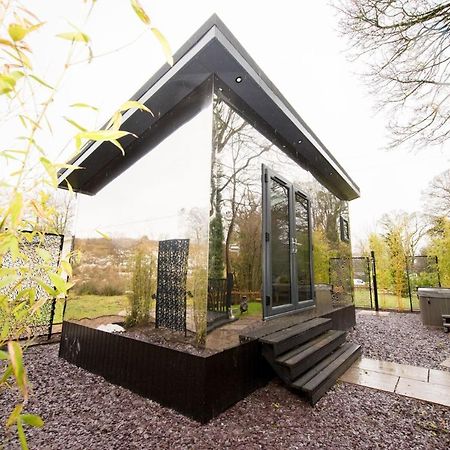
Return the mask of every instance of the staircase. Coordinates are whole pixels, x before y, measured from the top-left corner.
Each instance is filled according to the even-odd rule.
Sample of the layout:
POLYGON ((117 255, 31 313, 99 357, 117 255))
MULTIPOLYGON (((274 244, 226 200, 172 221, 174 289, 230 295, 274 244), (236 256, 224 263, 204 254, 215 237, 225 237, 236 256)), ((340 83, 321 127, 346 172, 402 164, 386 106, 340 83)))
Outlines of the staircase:
POLYGON ((263 355, 278 375, 287 386, 297 391, 308 399, 313 406, 362 353, 359 345, 345 342, 346 338, 346 331, 331 330, 332 323, 330 319, 324 318, 316 318, 302 323, 278 330, 259 338, 262 345, 263 355))

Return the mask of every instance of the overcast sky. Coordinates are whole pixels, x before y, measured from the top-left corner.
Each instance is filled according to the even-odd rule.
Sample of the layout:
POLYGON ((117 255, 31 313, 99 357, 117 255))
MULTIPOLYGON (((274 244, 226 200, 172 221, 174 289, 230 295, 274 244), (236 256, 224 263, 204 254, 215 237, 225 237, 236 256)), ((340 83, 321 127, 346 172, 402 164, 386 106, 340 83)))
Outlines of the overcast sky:
MULTIPOLYGON (((361 199, 351 202, 351 222, 354 243, 374 228, 377 220, 384 212, 402 209, 408 211, 421 210, 421 192, 435 175, 449 167, 450 159, 449 143, 445 148, 429 148, 418 153, 403 149, 393 152, 384 150, 387 139, 385 128, 388 118, 382 114, 374 115, 374 99, 368 95, 357 73, 365 69, 359 64, 346 61, 346 43, 337 33, 337 18, 333 9, 326 0, 310 1, 295 1, 288 0, 248 2, 231 0, 224 1, 206 0, 179 1, 163 0, 140 0, 157 26, 164 33, 174 50, 180 47, 213 12, 217 13, 269 78, 274 83, 361 188, 361 199)), ((62 105, 77 102, 89 102, 99 107, 101 111, 97 116, 85 112, 71 115, 86 125, 101 125, 116 107, 131 96, 155 71, 164 61, 161 49, 150 34, 145 34, 132 45, 123 50, 98 59, 88 66, 79 65, 66 80, 61 89, 59 100, 52 107, 56 115, 67 114, 62 105)), ((92 37, 94 55, 118 48, 140 35, 143 27, 130 8, 128 0, 98 0, 88 26, 83 29, 92 37)), ((70 30, 67 20, 81 27, 83 1, 55 1, 41 0, 33 2, 33 11, 50 24, 55 33, 70 30)), ((49 40, 42 34, 36 34, 33 42, 46 56, 35 69, 50 80, 58 75, 54 58, 63 54, 66 43, 55 39, 49 40)), ((62 122, 57 122, 51 144, 54 155, 58 153, 75 130, 62 122)), ((63 157, 70 156, 74 149, 70 147, 65 150, 63 157)))

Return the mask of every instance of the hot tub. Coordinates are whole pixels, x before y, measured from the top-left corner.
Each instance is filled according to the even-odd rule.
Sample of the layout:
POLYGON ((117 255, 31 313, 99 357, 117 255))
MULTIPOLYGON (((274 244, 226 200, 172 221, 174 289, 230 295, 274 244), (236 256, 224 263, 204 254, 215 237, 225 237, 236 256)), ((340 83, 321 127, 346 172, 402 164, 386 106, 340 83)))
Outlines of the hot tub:
POLYGON ((442 326, 443 321, 441 316, 444 314, 450 314, 450 288, 418 288, 418 294, 420 305, 421 317, 423 325, 436 326, 442 326))

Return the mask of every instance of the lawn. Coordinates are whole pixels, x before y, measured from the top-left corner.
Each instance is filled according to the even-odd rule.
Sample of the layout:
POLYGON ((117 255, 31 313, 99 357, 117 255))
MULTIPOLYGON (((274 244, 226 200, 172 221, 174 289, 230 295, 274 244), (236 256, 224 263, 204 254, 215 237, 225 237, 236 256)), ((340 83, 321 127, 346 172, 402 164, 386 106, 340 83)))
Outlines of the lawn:
MULTIPOLYGON (((242 315, 244 316, 262 316, 262 306, 261 302, 248 302, 248 310, 247 312, 242 315)), ((232 308, 233 313, 235 317, 239 317, 241 315, 240 310, 240 306, 238 305, 233 305, 232 308)))
MULTIPOLYGON (((385 309, 403 311, 410 311, 410 302, 409 297, 398 297, 395 295, 378 290, 378 300, 380 309, 385 309)), ((355 288, 355 306, 362 308, 369 308, 371 307, 369 290, 364 288, 355 288)), ((419 310, 419 303, 416 292, 412 292, 412 298, 413 310, 419 310)), ((375 309, 374 296, 372 292, 372 307, 375 309)))
MULTIPOLYGON (((121 311, 126 310, 128 306, 128 301, 125 295, 110 296, 88 295, 70 295, 67 301, 65 316, 65 320, 78 320, 84 318, 93 318, 110 315, 116 315, 121 311)), ((56 306, 54 323, 60 323, 62 320, 63 301, 58 301, 56 306)))

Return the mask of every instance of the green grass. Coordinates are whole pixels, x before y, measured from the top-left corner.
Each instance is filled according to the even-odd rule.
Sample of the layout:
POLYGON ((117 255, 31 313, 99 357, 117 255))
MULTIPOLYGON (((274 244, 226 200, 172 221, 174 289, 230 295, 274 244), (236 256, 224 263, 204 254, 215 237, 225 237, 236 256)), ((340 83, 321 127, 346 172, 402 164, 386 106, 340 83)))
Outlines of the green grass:
MULTIPOLYGON (((262 317, 262 306, 261 302, 249 302, 248 305, 248 311, 242 315, 242 317, 249 316, 258 316, 262 317)), ((241 315, 240 310, 240 306, 238 305, 233 305, 232 307, 233 313, 235 317, 240 317, 241 315)))
MULTIPOLYGON (((405 311, 410 311, 410 302, 409 297, 403 297, 399 298, 395 295, 384 292, 379 289, 378 294, 379 308, 383 309, 405 311)), ((355 288, 355 306, 362 308, 369 308, 371 307, 369 290, 367 289, 355 288)), ((412 298, 413 310, 419 310, 419 304, 416 293, 412 292, 412 298)), ((375 308, 373 292, 372 294, 372 307, 375 308)))
MULTIPOLYGON (((121 311, 126 310, 128 306, 128 301, 126 295, 110 296, 88 295, 73 295, 68 298, 66 307, 65 320, 78 320, 84 318, 93 318, 110 315, 116 315, 121 311)), ((63 302, 58 301, 56 306, 54 323, 62 322, 62 316, 63 302)))

